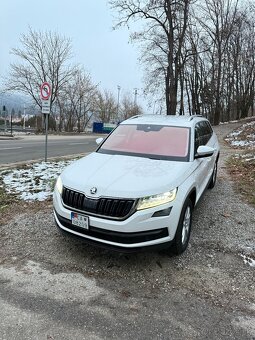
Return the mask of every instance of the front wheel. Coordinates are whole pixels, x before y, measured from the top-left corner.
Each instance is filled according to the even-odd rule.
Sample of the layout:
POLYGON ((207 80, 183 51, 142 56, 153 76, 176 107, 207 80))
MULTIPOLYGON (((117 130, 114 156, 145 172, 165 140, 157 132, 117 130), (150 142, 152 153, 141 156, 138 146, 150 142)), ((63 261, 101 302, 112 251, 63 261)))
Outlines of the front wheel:
POLYGON ((183 206, 180 217, 178 225, 173 243, 172 250, 175 254, 179 255, 185 251, 187 247, 189 242, 191 229, 192 221, 193 204, 189 198, 187 198, 183 206))

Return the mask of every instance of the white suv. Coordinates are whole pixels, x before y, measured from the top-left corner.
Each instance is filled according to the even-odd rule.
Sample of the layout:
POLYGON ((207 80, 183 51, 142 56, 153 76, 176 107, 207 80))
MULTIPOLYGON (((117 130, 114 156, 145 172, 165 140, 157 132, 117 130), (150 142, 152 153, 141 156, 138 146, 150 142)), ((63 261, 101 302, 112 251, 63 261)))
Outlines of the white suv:
POLYGON ((96 141, 101 144, 96 151, 68 166, 58 178, 54 192, 54 215, 57 226, 63 231, 84 238, 87 242, 101 245, 125 252, 135 251, 152 246, 169 247, 177 254, 182 253, 187 247, 190 236, 193 209, 207 187, 211 188, 215 185, 219 152, 219 144, 208 120, 199 116, 177 116, 143 115, 131 118, 123 122, 104 140, 101 138, 96 141))

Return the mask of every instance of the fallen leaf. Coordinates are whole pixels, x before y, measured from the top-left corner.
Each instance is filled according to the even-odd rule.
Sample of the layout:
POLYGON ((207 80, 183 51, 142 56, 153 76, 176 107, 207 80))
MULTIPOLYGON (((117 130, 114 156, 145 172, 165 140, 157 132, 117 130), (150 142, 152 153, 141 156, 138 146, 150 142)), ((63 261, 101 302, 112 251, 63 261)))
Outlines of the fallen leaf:
POLYGON ((231 216, 231 214, 227 212, 225 212, 221 215, 224 217, 226 217, 226 218, 231 216))

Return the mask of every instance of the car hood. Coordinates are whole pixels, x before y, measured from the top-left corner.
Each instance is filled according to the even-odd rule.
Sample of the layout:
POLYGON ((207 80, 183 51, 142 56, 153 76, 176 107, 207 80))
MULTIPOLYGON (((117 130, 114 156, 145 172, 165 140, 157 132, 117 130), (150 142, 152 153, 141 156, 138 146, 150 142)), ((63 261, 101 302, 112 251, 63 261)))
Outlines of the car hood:
POLYGON ((64 170, 61 175, 62 181, 64 186, 84 193, 88 196, 98 197, 103 196, 111 197, 136 198, 162 193, 177 187, 189 176, 192 171, 191 162, 182 162, 162 160, 156 160, 147 158, 130 156, 102 154, 95 152, 73 163, 64 170), (98 192, 92 195, 89 190, 95 186, 98 192))

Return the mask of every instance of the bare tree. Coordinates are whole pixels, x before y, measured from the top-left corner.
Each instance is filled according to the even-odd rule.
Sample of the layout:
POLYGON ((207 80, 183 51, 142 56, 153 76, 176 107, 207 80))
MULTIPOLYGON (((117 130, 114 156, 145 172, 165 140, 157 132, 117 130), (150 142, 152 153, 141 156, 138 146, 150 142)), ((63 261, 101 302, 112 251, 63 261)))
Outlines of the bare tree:
POLYGON ((202 114, 207 117, 215 124, 232 119, 239 119, 247 116, 254 111, 255 79, 255 6, 253 0, 206 0, 182 0, 178 1, 168 0, 111 0, 110 4, 118 13, 118 22, 116 28, 122 25, 128 25, 132 20, 146 23, 139 32, 132 33, 130 38, 139 43, 141 56, 140 60, 144 64, 146 73, 146 92, 156 93, 159 99, 164 91, 167 114, 181 113, 202 114))
POLYGON ((182 0, 178 1, 168 0, 111 0, 110 3, 113 9, 117 10, 119 14, 118 23, 116 27, 123 25, 129 25, 130 20, 136 20, 140 19, 146 22, 143 30, 132 35, 133 40, 140 42, 142 46, 143 53, 141 58, 150 69, 150 81, 155 87, 155 81, 158 82, 160 78, 164 78, 165 90, 165 95, 167 114, 176 114, 178 89, 178 83, 183 67, 183 61, 181 57, 182 51, 184 44, 187 26, 188 22, 189 10, 192 0, 182 0))
POLYGON ((95 101, 95 105, 94 110, 98 119, 99 120, 104 123, 115 122, 118 120, 117 113, 117 103, 115 97, 112 92, 105 90, 102 92, 98 90, 97 93, 95 101))
POLYGON ((231 92, 233 105, 232 106, 232 111, 235 111, 234 119, 240 119, 248 116, 250 109, 253 113, 254 107, 254 93, 255 71, 255 19, 254 21, 255 8, 253 7, 253 14, 250 9, 238 13, 233 34, 230 41, 229 51, 229 61, 231 78, 231 92))
POLYGON ((224 62, 231 35, 232 35, 238 7, 238 0, 208 0, 205 2, 200 0, 198 3, 200 10, 199 22, 207 35, 207 41, 204 40, 204 44, 207 44, 207 47, 210 54, 211 72, 211 89, 214 101, 214 117, 213 121, 215 125, 219 124, 223 107, 222 99, 223 101, 224 77, 224 62))
POLYGON ((142 114, 142 108, 136 103, 134 103, 134 101, 130 93, 127 92, 123 94, 120 107, 120 114, 118 118, 121 121, 129 118, 135 115, 142 114))
POLYGON ((205 3, 204 1, 197 2, 198 7, 193 6, 194 14, 188 28, 189 36, 189 44, 193 52, 185 64, 185 72, 186 92, 190 112, 201 113, 209 118, 215 124, 224 121, 246 117, 253 111, 254 96, 255 58, 254 6, 249 6, 249 2, 243 3, 241 7, 237 0, 209 0, 205 3))
POLYGON ((63 110, 64 105, 69 108, 68 113, 68 129, 72 131, 74 126, 77 125, 78 132, 83 131, 88 123, 92 116, 92 115, 88 113, 93 111, 95 104, 95 100, 97 89, 97 85, 94 85, 89 74, 88 74, 82 69, 77 69, 72 78, 61 91, 62 95, 61 97, 63 101, 59 100, 60 110, 64 111, 63 110))
POLYGON ((51 84, 52 90, 51 104, 55 102, 59 90, 69 81, 73 74, 74 68, 68 65, 67 62, 71 56, 71 44, 70 40, 55 33, 49 32, 39 32, 35 31, 30 28, 28 33, 22 35, 20 39, 21 47, 12 49, 11 52, 20 60, 10 65, 10 74, 8 78, 5 82, 5 86, 7 90, 19 92, 29 95, 38 106, 41 107, 40 93, 40 86, 43 82, 47 81, 51 84))

